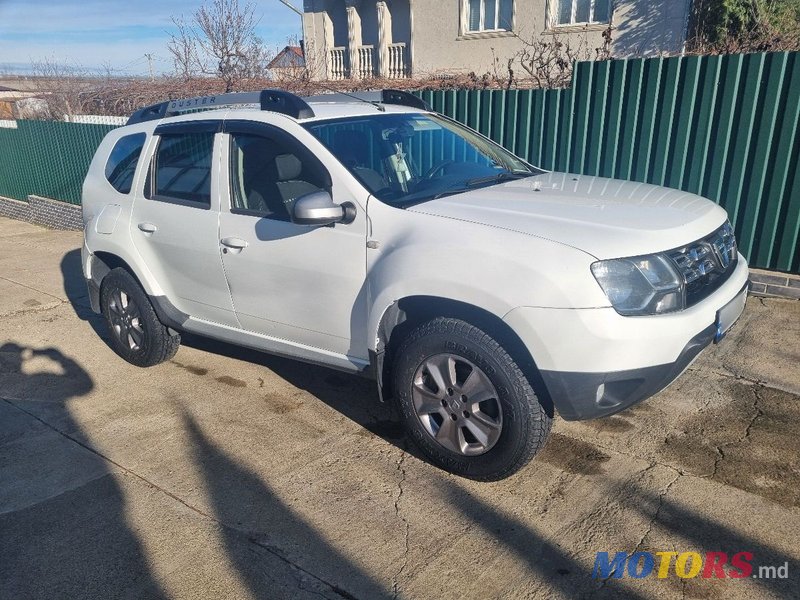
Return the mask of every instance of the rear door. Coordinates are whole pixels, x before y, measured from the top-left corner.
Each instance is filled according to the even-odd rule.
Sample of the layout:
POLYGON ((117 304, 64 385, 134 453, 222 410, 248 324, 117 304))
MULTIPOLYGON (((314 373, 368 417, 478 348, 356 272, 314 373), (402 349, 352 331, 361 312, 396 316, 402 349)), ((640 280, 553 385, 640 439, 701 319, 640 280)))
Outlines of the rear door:
POLYGON ((193 317, 230 326, 238 326, 227 285, 220 256, 218 239, 219 215, 219 151, 221 121, 207 120, 160 125, 156 128, 149 168, 143 192, 137 195, 132 210, 131 233, 136 248, 173 305, 183 312, 193 317))

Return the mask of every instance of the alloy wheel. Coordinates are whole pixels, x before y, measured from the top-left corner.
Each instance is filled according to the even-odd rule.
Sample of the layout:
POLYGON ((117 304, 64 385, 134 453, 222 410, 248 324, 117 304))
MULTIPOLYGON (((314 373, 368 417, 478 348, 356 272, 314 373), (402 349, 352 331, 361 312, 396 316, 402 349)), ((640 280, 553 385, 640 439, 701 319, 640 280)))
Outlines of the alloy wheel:
POLYGON ((140 309, 127 293, 120 289, 115 289, 110 296, 109 307, 109 318, 114 333, 121 343, 134 351, 141 350, 144 344, 145 334, 142 324, 140 309))
POLYGON ((473 456, 487 453, 499 439, 502 429, 502 410, 495 387, 483 371, 471 361, 454 354, 444 353, 427 357, 416 369, 412 386, 412 399, 415 412, 427 433, 440 444, 451 451, 464 455, 473 456))

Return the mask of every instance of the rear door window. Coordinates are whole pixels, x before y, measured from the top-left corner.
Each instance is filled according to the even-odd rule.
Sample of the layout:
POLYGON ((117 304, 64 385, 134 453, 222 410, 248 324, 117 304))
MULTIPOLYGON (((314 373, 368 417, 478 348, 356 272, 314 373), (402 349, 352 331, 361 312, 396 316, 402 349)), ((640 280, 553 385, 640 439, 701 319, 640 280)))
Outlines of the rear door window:
POLYGON ((211 167, 214 138, 214 132, 194 132, 188 133, 162 134, 153 161, 146 190, 154 200, 175 201, 205 208, 210 207, 211 191, 211 167))
POLYGON ((119 193, 126 194, 130 193, 137 164, 146 139, 146 133, 137 133, 120 138, 113 147, 105 167, 105 175, 107 180, 119 193))

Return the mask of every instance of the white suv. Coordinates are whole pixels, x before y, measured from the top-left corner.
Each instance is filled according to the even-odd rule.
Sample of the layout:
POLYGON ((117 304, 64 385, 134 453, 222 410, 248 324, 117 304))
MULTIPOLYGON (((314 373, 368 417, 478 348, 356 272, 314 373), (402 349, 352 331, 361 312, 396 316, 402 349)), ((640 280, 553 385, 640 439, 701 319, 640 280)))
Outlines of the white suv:
POLYGON ((568 421, 611 415, 660 391, 678 376, 708 344, 719 341, 744 309, 749 273, 722 208, 696 195, 645 184, 539 170, 472 130, 430 110, 418 97, 395 91, 302 98, 286 92, 269 90, 161 103, 141 110, 103 140, 91 165, 83 189, 84 242, 83 267, 94 309, 105 316, 116 353, 137 366, 151 366, 173 357, 183 331, 375 378, 382 399, 393 398, 411 436, 433 462, 461 476, 486 480, 503 478, 523 466, 544 445, 555 410, 568 421))

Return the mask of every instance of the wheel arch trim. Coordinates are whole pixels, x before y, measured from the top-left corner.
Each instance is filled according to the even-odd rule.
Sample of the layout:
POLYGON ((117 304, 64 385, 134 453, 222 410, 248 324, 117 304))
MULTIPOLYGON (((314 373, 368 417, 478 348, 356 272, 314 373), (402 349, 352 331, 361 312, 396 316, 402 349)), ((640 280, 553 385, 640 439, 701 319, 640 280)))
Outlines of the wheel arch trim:
POLYGON ((176 330, 182 329, 184 323, 189 319, 189 315, 185 314, 174 306, 165 295, 150 293, 142 279, 125 259, 111 252, 103 251, 97 251, 91 255, 91 261, 89 285, 92 308, 95 312, 100 312, 100 292, 103 280, 115 268, 122 268, 128 272, 144 290, 150 300, 159 319, 166 326, 176 330))
POLYGON ((435 317, 449 317, 461 319, 479 328, 491 336, 506 349, 531 382, 543 405, 552 413, 552 401, 539 371, 535 358, 522 339, 501 316, 485 308, 467 302, 432 295, 418 294, 397 299, 383 310, 375 328, 370 330, 374 335, 369 353, 373 373, 378 383, 381 399, 392 394, 387 384, 391 367, 391 350, 408 331, 418 324, 435 317))

